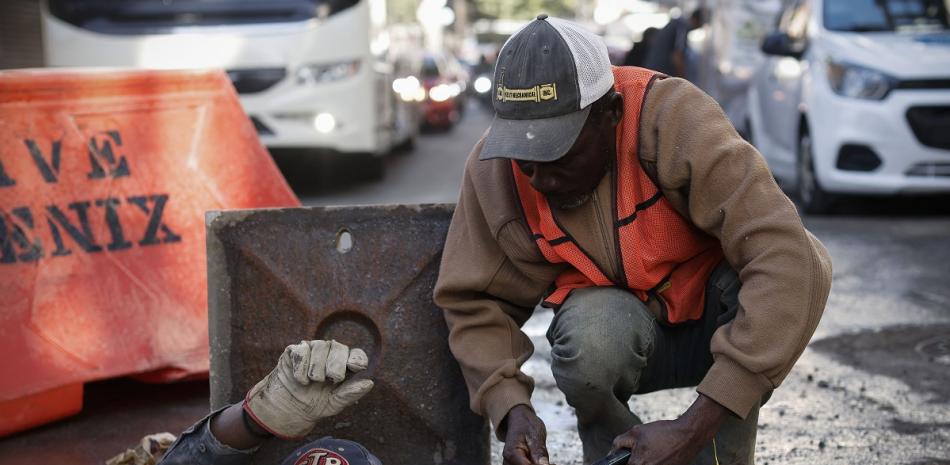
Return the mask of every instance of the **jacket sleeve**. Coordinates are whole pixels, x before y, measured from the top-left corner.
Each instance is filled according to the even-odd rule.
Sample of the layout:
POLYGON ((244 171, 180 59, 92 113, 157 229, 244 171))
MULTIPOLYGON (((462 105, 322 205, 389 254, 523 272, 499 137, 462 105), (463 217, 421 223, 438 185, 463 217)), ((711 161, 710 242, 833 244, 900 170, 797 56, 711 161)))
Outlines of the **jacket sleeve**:
POLYGON ((532 242, 520 216, 502 213, 505 202, 514 202, 502 172, 506 168, 492 161, 477 161, 479 143, 466 165, 460 196, 448 233, 434 295, 435 303, 443 309, 449 330, 449 345, 460 366, 469 390, 472 411, 490 418, 500 438, 504 435, 502 421, 510 409, 519 404, 529 405, 534 381, 519 369, 534 351, 531 341, 520 329, 560 269, 545 262, 532 242), (485 187, 476 192, 476 180, 485 187))
POLYGON ((831 260, 823 245, 806 230, 793 204, 777 185, 761 155, 737 134, 731 123, 713 99, 687 81, 669 78, 656 81, 646 97, 641 125, 641 158, 646 165, 655 164, 656 177, 665 196, 700 229, 719 239, 728 262, 737 272, 742 283, 738 313, 733 321, 717 330, 711 342, 714 364, 698 387, 699 391, 744 418, 765 393, 779 385, 789 372, 811 338, 822 314, 831 286, 831 260))
POLYGON ((238 450, 221 443, 212 433, 210 427, 211 419, 229 406, 226 406, 208 415, 183 432, 159 461, 157 465, 241 465, 250 464, 252 455, 259 449, 257 447, 247 450, 238 450))

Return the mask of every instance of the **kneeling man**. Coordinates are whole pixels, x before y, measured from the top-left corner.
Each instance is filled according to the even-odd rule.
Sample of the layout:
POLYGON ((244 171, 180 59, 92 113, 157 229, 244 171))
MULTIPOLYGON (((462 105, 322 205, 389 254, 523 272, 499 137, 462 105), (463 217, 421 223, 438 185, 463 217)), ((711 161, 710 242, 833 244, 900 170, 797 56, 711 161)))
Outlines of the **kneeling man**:
POLYGON ((459 202, 451 225, 434 297, 445 313, 450 330, 449 342, 469 386, 472 410, 490 418, 505 447, 505 464, 546 464, 545 427, 530 405, 533 381, 519 369, 534 350, 529 338, 519 329, 539 302, 557 312, 548 332, 554 377, 576 414, 587 464, 620 447, 632 449, 631 463, 674 463, 752 463, 759 405, 786 376, 816 329, 830 288, 831 264, 824 246, 805 229, 794 206, 776 185, 761 155, 738 135, 717 104, 689 82, 637 67, 611 68, 604 41, 574 23, 541 15, 510 38, 499 53, 494 76, 494 121, 467 161, 459 202), (697 399, 678 419, 643 424, 626 404, 633 394, 697 385, 697 399))

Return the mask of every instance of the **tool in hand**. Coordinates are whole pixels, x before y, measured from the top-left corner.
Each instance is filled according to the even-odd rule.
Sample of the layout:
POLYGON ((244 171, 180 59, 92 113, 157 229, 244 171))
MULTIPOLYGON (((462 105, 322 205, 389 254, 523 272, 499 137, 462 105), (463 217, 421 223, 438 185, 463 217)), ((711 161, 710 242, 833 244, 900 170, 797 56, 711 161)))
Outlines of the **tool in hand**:
MULTIPOLYGON (((631 455, 631 451, 628 449, 620 449, 613 452, 604 458, 591 465, 621 465, 626 463, 629 459, 631 455)), ((719 465, 718 456, 718 452, 716 448, 715 438, 712 442, 713 445, 714 465, 719 465)))
POLYGON ((631 451, 628 449, 620 449, 611 453, 604 458, 594 463, 593 465, 621 465, 626 463, 629 459, 631 455, 631 451))

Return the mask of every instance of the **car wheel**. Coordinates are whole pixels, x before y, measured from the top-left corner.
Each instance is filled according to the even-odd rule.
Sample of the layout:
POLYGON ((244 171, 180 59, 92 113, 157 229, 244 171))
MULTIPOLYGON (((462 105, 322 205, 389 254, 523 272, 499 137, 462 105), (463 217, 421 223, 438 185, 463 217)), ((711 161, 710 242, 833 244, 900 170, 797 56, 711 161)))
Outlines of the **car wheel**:
POLYGON ((800 135, 798 147, 797 180, 797 191, 799 203, 803 212, 811 214, 820 214, 829 212, 835 200, 833 195, 823 190, 820 185, 814 170, 813 147, 812 137, 805 129, 800 135))
POLYGON ((415 133, 399 144, 394 147, 392 152, 396 154, 405 155, 411 154, 414 150, 416 145, 416 140, 417 136, 416 137, 415 133))

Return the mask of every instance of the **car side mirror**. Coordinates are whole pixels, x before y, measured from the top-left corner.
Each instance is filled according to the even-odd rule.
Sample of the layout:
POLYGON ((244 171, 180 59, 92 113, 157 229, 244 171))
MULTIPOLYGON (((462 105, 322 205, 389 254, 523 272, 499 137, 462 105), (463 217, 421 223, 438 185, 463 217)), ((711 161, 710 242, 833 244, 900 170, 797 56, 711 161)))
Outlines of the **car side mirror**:
POLYGON ((797 58, 801 58, 804 52, 804 41, 793 41, 785 32, 773 32, 765 37, 760 48, 765 54, 770 55, 785 56, 797 58))

